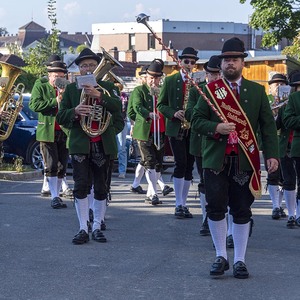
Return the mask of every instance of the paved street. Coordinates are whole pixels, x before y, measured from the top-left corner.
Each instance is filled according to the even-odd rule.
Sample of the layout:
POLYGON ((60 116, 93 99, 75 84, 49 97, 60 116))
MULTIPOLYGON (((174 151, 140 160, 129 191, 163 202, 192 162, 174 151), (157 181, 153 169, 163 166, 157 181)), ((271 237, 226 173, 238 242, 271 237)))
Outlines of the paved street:
MULTIPOLYGON (((105 245, 91 241, 84 245, 73 245, 71 241, 78 228, 75 209, 71 201, 67 200, 68 208, 54 211, 50 206, 50 198, 40 198, 42 179, 35 179, 27 181, 10 181, 0 180, 0 268, 1 272, 0 299, 22 300, 27 299, 51 300, 76 299, 181 299, 278 299, 300 300, 300 288, 298 277, 300 258, 298 251, 300 243, 300 229, 286 229, 286 220, 272 220, 270 216, 272 207, 268 195, 264 194, 261 200, 255 202, 253 208, 255 226, 249 241, 246 261, 250 274, 249 280, 235 279, 232 274, 233 249, 228 250, 230 269, 219 279, 210 279, 209 270, 215 254, 210 237, 199 236, 201 216, 198 197, 196 194, 198 179, 197 175, 189 197, 189 207, 195 218, 180 220, 174 218, 174 193, 162 198, 163 204, 157 207, 145 204, 143 195, 138 195, 128 192, 133 178, 133 173, 129 173, 125 179, 119 179, 114 173, 112 188, 112 201, 107 210, 107 229, 105 233, 108 241, 105 245)), ((170 171, 163 175, 166 182, 170 183, 171 175, 170 171)), ((72 178, 67 177, 72 187, 72 178)), ((146 188, 145 180, 142 187, 146 188)))

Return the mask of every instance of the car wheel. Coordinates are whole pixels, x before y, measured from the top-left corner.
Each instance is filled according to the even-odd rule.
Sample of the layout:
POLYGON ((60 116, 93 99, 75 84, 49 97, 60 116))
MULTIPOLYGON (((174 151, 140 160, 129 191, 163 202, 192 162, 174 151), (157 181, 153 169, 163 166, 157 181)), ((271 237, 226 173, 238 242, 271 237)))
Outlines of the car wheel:
POLYGON ((37 169, 43 169, 43 160, 42 155, 40 151, 40 143, 39 141, 35 141, 29 148, 28 153, 28 158, 27 160, 30 164, 32 168, 37 169))

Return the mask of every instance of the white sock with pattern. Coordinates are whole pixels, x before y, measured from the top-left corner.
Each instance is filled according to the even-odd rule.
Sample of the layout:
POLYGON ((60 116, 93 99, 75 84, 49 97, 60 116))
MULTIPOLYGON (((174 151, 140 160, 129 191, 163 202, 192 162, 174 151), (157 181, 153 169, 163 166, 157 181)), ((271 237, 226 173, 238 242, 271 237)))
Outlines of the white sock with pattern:
POLYGON ((212 220, 208 218, 208 222, 210 231, 215 248, 216 252, 216 256, 221 256, 227 259, 226 241, 227 227, 227 223, 226 218, 223 219, 219 221, 212 221, 212 220))

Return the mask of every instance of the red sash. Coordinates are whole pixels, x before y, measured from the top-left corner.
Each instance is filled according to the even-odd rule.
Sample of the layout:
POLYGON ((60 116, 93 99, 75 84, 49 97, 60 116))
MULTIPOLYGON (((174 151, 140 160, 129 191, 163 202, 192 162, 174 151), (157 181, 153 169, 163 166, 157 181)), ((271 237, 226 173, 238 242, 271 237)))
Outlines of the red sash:
POLYGON ((207 84, 207 88, 211 96, 215 106, 216 106, 223 117, 227 122, 234 122, 236 125, 236 130, 238 137, 238 142, 245 154, 253 170, 253 174, 250 181, 249 186, 251 192, 256 199, 261 196, 260 164, 259 150, 255 135, 252 128, 250 123, 246 115, 232 91, 224 79, 220 79, 207 84))

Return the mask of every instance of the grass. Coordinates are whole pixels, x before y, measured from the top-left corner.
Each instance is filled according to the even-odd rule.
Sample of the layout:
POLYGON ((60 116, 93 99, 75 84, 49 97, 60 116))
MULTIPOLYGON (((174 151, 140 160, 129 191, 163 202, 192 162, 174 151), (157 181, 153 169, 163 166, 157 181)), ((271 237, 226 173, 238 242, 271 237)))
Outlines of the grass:
POLYGON ((0 171, 14 171, 19 173, 28 171, 32 171, 32 168, 29 166, 24 166, 23 163, 23 158, 21 157, 15 157, 11 163, 3 162, 4 161, 0 160, 0 171))

